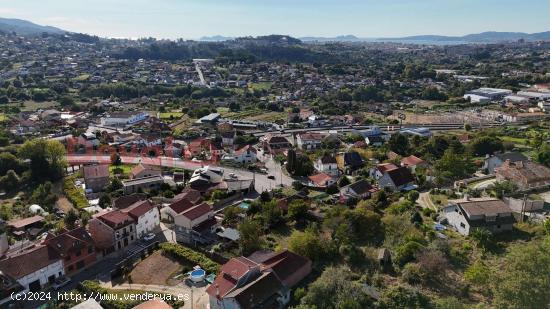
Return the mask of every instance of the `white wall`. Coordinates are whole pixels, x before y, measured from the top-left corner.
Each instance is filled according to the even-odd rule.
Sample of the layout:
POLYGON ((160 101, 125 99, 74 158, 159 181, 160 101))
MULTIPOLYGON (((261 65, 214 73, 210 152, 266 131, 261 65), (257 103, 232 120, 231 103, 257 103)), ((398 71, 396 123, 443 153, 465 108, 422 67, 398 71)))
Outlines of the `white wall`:
POLYGON ((57 262, 51 264, 44 268, 32 273, 25 276, 17 280, 19 284, 21 284, 25 290, 29 290, 29 284, 39 279, 42 287, 48 283, 48 277, 52 276, 52 274, 56 278, 60 276, 65 274, 63 266, 62 260, 58 260, 57 262))
POLYGON ((158 208, 155 207, 140 217, 138 218, 138 222, 136 225, 136 233, 138 238, 140 238, 152 231, 159 226, 160 222, 160 214, 158 208))

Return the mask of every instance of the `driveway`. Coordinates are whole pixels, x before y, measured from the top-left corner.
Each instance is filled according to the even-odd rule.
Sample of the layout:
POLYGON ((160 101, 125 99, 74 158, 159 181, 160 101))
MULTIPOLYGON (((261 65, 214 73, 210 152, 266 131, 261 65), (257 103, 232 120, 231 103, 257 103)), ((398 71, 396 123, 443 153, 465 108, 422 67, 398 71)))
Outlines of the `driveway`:
POLYGON ((423 192, 419 194, 419 198, 417 201, 418 204, 423 208, 428 208, 436 211, 440 210, 438 208, 433 202, 430 197, 430 193, 428 192, 423 192))
POLYGON ((489 179, 477 182, 471 185, 471 188, 477 190, 482 190, 486 189, 491 186, 495 183, 497 182, 496 178, 493 178, 489 179))

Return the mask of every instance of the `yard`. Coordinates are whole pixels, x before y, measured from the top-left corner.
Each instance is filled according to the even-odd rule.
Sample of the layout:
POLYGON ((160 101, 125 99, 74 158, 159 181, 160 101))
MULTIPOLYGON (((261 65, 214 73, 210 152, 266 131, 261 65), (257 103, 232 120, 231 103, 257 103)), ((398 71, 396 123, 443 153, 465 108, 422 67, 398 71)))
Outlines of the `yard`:
POLYGON ((127 177, 129 177, 129 175, 134 166, 134 165, 127 164, 124 164, 116 166, 114 165, 110 165, 109 167, 109 171, 111 175, 117 175, 121 174, 124 178, 127 177))
POLYGON ((177 280, 172 278, 183 271, 183 266, 173 258, 163 255, 161 250, 158 250, 148 257, 136 265, 129 275, 133 283, 137 284, 156 285, 165 285, 174 286, 184 278, 177 280))

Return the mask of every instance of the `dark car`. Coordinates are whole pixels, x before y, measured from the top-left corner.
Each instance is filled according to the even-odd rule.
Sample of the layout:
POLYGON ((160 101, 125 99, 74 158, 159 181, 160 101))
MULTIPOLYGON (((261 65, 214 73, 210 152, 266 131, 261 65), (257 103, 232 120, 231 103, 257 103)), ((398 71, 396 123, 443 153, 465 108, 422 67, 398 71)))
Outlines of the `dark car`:
POLYGON ((275 180, 275 176, 271 175, 267 176, 268 180, 269 179, 275 180))

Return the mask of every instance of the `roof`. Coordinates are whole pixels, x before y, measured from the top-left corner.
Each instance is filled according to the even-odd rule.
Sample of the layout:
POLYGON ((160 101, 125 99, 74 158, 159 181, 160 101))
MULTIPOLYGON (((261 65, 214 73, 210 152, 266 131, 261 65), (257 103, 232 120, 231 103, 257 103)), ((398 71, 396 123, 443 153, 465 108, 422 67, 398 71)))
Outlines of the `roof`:
POLYGON ((267 138, 267 142, 270 144, 276 144, 285 143, 289 144, 289 143, 288 139, 282 136, 270 136, 267 138))
POLYGON ((377 165, 377 169, 382 173, 384 173, 391 170, 396 169, 399 167, 392 163, 382 163, 384 164, 379 164, 377 165))
POLYGON ((511 162, 507 160, 504 164, 496 169, 496 173, 502 176, 507 179, 512 179, 514 180, 518 178, 518 176, 525 180, 528 183, 532 183, 546 181, 550 181, 550 168, 540 164, 530 161, 521 161, 511 162))
POLYGON ((183 199, 187 199, 189 201, 194 204, 199 203, 202 198, 202 197, 199 191, 190 188, 186 188, 184 191, 174 196, 173 201, 178 201, 183 199))
POLYGON ((398 187, 415 181, 415 179, 411 172, 405 167, 398 167, 400 168, 389 170, 387 172, 388 176, 390 177, 394 184, 394 185, 398 187))
POLYGON ((226 297, 230 298, 234 297, 239 304, 241 308, 268 308, 275 307, 278 297, 273 297, 279 294, 285 289, 281 282, 273 272, 264 272, 257 278, 242 287, 236 289, 228 294, 226 297))
POLYGON ((222 298, 236 286, 239 279, 240 279, 252 269, 259 266, 258 263, 244 257, 236 257, 238 258, 233 258, 223 265, 222 266, 220 272, 213 283, 205 290, 209 295, 214 296, 218 295, 222 298))
POLYGON ((18 279, 44 268, 60 260, 59 255, 52 249, 44 245, 36 245, 19 253, 4 259, 0 260, 0 270, 13 278, 18 279))
POLYGON ((248 150, 253 153, 257 153, 257 151, 254 147, 250 145, 247 145, 238 150, 236 152, 235 150, 235 155, 239 155, 244 153, 248 150))
POLYGON ((123 212, 119 210, 113 210, 97 216, 97 218, 109 226, 114 229, 118 229, 125 226, 132 224, 134 221, 128 214, 123 212))
POLYGON ((140 163, 141 164, 139 164, 132 168, 131 173, 134 176, 146 170, 150 170, 159 171, 161 170, 160 167, 155 166, 151 165, 148 165, 140 163))
POLYGON ((79 227, 72 230, 66 231, 58 235, 48 234, 44 243, 46 244, 55 251, 61 256, 64 257, 68 255, 72 251, 80 251, 82 247, 86 247, 90 245, 94 245, 93 239, 87 230, 83 227, 79 227))
POLYGON ((498 153, 494 155, 494 156, 498 158, 502 161, 510 160, 512 162, 522 161, 526 161, 529 159, 521 153, 519 152, 508 152, 506 153, 498 153))
POLYGON ((285 282, 302 268, 311 266, 311 261, 308 259, 285 249, 285 250, 279 252, 275 252, 267 250, 263 250, 257 251, 248 258, 257 263, 262 264, 262 269, 272 269, 281 280, 285 282))
POLYGON ((212 211, 212 207, 208 204, 203 202, 203 203, 194 206, 186 210, 182 213, 181 214, 187 218, 191 220, 194 220, 212 211))
POLYGON ((164 178, 160 175, 156 175, 147 177, 140 178, 127 180, 123 180, 122 182, 123 186, 129 186, 133 185, 144 184, 152 182, 164 182, 164 178))
POLYGON ((26 218, 15 221, 12 221, 8 223, 9 226, 15 229, 19 229, 24 228, 29 225, 44 221, 44 217, 37 215, 35 216, 26 218))
POLYGON ((480 200, 470 201, 456 202, 469 216, 478 216, 482 215, 487 216, 495 216, 499 214, 506 213, 511 213, 510 209, 503 201, 496 199, 489 200, 480 200))
POLYGON ((321 140, 327 136, 325 134, 317 133, 302 133, 297 135, 303 140, 323 141, 321 140))
POLYGON ((87 179, 102 178, 109 177, 109 166, 105 164, 103 165, 88 165, 83 167, 84 178, 87 179))
POLYGON ((195 204, 188 199, 184 198, 182 198, 170 204, 168 207, 172 209, 175 213, 179 214, 190 208, 194 206, 195 204))
POLYGON ((318 160, 320 160, 322 164, 336 164, 336 158, 333 156, 329 154, 325 154, 318 160))
POLYGON ((415 166, 421 164, 423 164, 425 161, 413 155, 409 156, 404 158, 402 158, 401 163, 405 166, 415 166))
POLYGON ((360 153, 354 152, 350 152, 348 153, 344 153, 343 157, 344 159, 344 164, 347 166, 357 167, 363 165, 363 160, 359 154, 360 153))
POLYGON ((147 195, 142 193, 136 193, 128 195, 122 196, 114 200, 114 207, 120 209, 126 208, 135 203, 139 201, 143 200, 147 198, 147 195))
POLYGON ((333 178, 325 173, 320 173, 318 174, 312 175, 308 177, 311 181, 317 185, 322 186, 324 186, 326 182, 332 179, 333 178))
POLYGON ((356 182, 348 185, 347 187, 351 189, 357 194, 361 195, 365 194, 369 192, 373 189, 372 185, 366 180, 363 179, 356 182))
POLYGON ((120 210, 124 213, 126 213, 135 220, 137 221, 137 219, 156 207, 148 200, 143 200, 141 201, 135 202, 135 203, 128 207, 122 210, 120 210))

